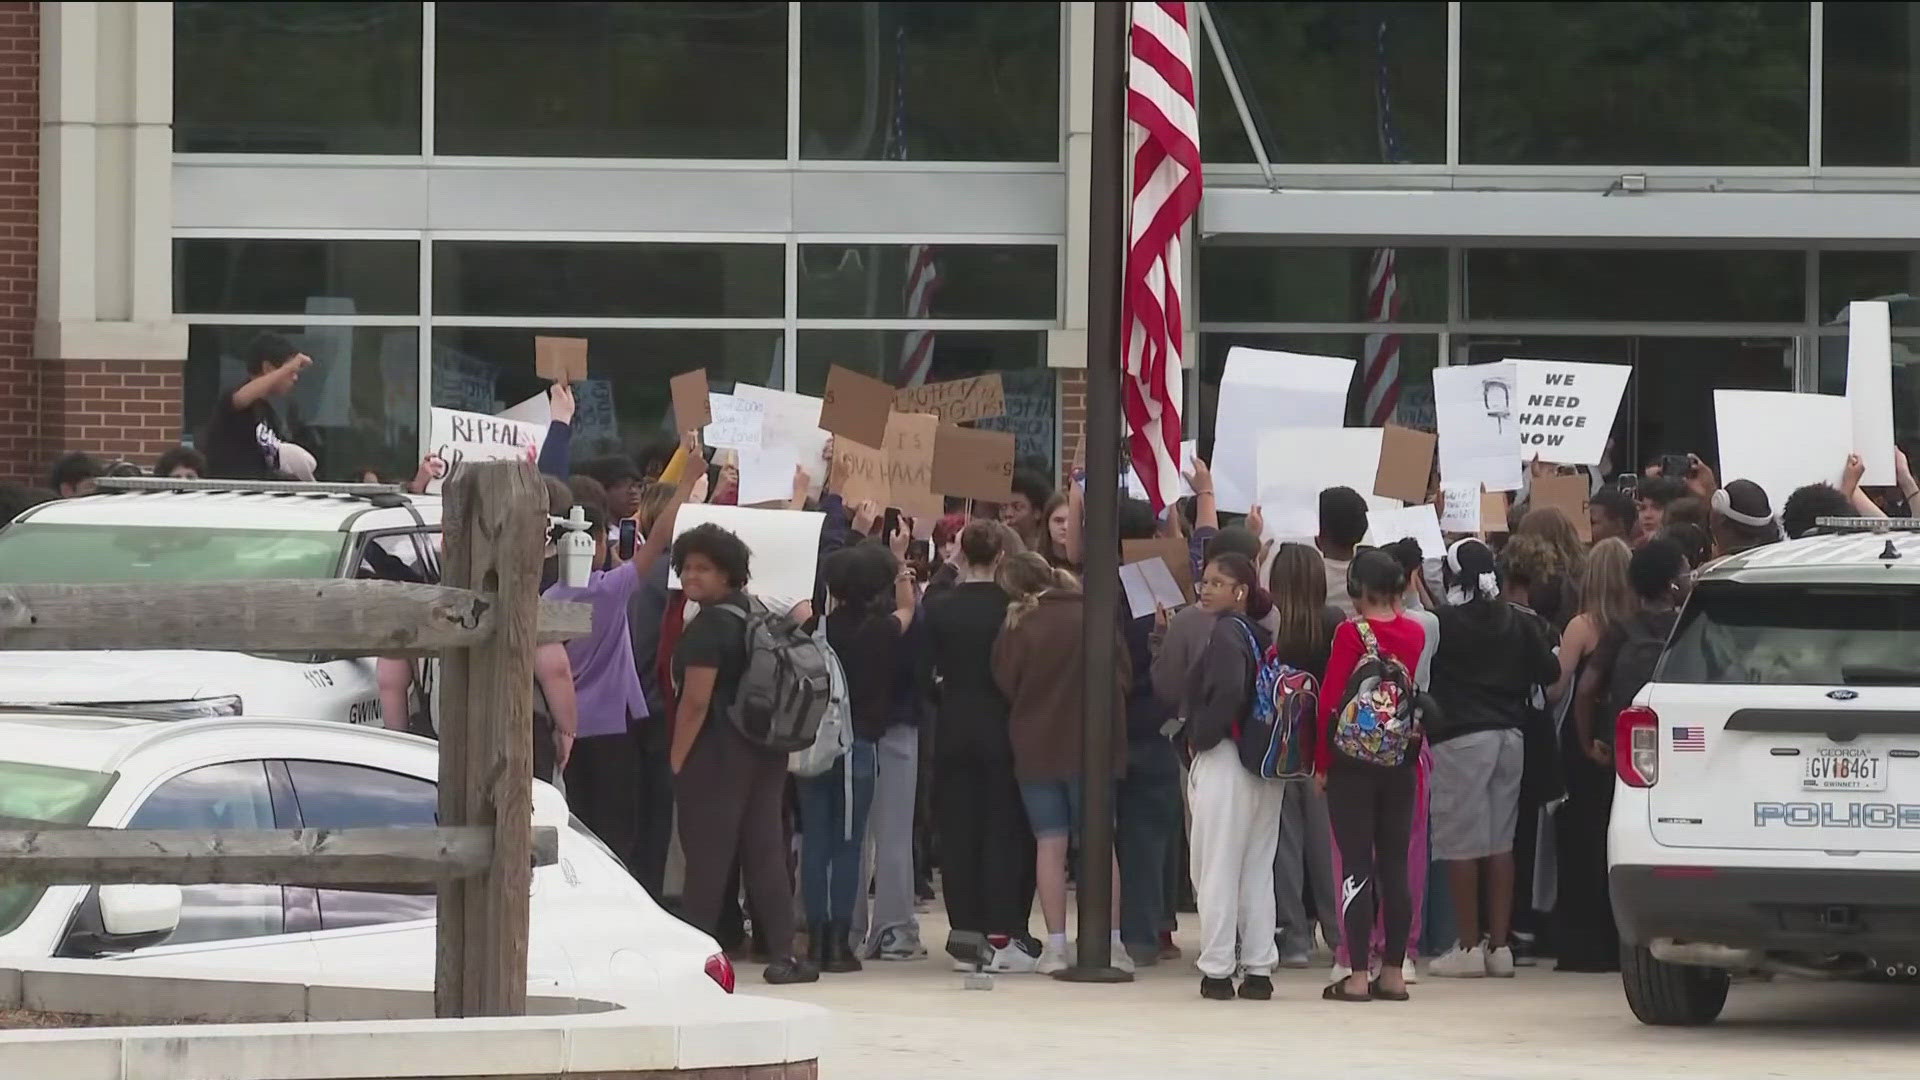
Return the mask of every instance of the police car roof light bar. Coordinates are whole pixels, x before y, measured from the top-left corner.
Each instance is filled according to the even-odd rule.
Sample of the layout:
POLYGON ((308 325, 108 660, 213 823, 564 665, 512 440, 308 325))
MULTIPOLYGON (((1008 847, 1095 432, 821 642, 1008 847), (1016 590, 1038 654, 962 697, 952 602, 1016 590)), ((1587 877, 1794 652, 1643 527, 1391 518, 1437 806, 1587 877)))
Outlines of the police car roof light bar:
POLYGON ((407 495, 402 486, 389 484, 306 482, 227 479, 193 479, 162 477, 102 477, 95 482, 99 490, 109 492, 239 492, 268 494, 335 495, 363 498, 407 495))
POLYGON ((1815 527, 1830 533, 1883 533, 1895 531, 1905 532, 1920 531, 1920 518, 1906 517, 1827 516, 1816 518, 1815 527))

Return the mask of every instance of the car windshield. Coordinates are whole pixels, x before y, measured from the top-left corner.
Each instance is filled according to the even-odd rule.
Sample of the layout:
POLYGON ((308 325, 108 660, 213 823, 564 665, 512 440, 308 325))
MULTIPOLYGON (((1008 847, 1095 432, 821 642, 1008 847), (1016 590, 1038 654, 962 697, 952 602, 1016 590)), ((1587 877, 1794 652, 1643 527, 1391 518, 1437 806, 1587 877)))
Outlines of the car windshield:
MULTIPOLYGON (((85 825, 114 781, 113 774, 11 762, 0 762, 0 818, 12 819, 0 823, 1 828, 29 828, 39 824, 85 825)), ((23 921, 43 893, 43 886, 21 884, 0 886, 0 936, 12 932, 23 921)))
POLYGON ((52 524, 28 521, 0 530, 0 582, 22 584, 61 583, 172 583, 266 579, 321 579, 337 577, 346 536, 340 533, 260 529, 52 524))
POLYGON ((1920 587, 1887 585, 1853 586, 1704 583, 1694 592, 1656 677, 1660 682, 1694 684, 1827 685, 1920 685, 1920 587))

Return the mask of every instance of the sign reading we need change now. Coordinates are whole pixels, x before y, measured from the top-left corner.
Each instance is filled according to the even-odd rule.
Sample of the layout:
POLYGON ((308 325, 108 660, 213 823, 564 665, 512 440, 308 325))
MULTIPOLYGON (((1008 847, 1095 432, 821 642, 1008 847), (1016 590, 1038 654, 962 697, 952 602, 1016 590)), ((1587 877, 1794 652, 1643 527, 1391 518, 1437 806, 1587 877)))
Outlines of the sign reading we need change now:
POLYGON ((1600 464, 1631 369, 1624 365, 1536 360, 1515 360, 1518 426, 1521 459, 1560 464, 1593 466, 1600 464))

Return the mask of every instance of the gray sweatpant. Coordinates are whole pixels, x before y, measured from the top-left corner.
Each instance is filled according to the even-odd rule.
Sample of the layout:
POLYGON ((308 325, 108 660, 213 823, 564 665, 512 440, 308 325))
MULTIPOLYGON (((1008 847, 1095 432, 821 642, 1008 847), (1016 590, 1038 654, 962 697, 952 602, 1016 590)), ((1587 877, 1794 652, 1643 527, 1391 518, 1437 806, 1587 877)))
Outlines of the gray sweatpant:
POLYGON ((865 886, 857 891, 851 937, 856 948, 889 927, 904 926, 918 933, 915 905, 913 835, 917 788, 919 732, 916 726, 899 724, 889 728, 875 744, 877 772, 863 859, 863 882, 873 882, 871 902, 865 886))
POLYGON ((1313 889, 1315 913, 1323 935, 1330 946, 1337 946, 1340 936, 1332 866, 1330 821, 1325 797, 1318 792, 1311 780, 1286 781, 1281 818, 1281 832, 1274 865, 1277 919, 1283 955, 1312 950, 1312 926, 1307 915, 1303 889, 1310 882, 1313 889))

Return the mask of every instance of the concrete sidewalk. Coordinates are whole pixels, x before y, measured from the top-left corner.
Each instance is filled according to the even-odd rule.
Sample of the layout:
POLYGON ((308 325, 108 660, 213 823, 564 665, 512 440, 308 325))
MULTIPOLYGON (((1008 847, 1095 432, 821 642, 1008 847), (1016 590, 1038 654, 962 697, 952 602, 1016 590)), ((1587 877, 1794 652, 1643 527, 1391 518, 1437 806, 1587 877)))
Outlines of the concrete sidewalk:
POLYGON ((1626 1007, 1617 976, 1556 974, 1548 967, 1523 969, 1516 980, 1424 981, 1410 1004, 1335 1004, 1319 1000, 1327 970, 1279 972, 1271 1003, 1203 1001, 1191 963, 1193 916, 1182 916, 1186 958, 1145 969, 1131 986, 1083 986, 1036 976, 1000 976, 991 992, 966 991, 938 948, 946 936, 944 918, 937 912, 922 918, 923 937, 937 954, 923 963, 869 963, 864 973, 824 976, 817 985, 773 989, 761 982, 758 968, 742 966, 740 991, 814 1002, 832 1010, 835 1026, 819 1065, 823 1080, 1165 1080, 1170 1077, 1231 1080, 1313 1077, 1336 1080, 1349 1070, 1376 1077, 1574 1080, 1749 1080, 1756 1077, 1910 1077, 1920 1071, 1920 988, 1781 981, 1735 985, 1722 1020, 1701 1029, 1657 1029, 1638 1024, 1626 1007))

